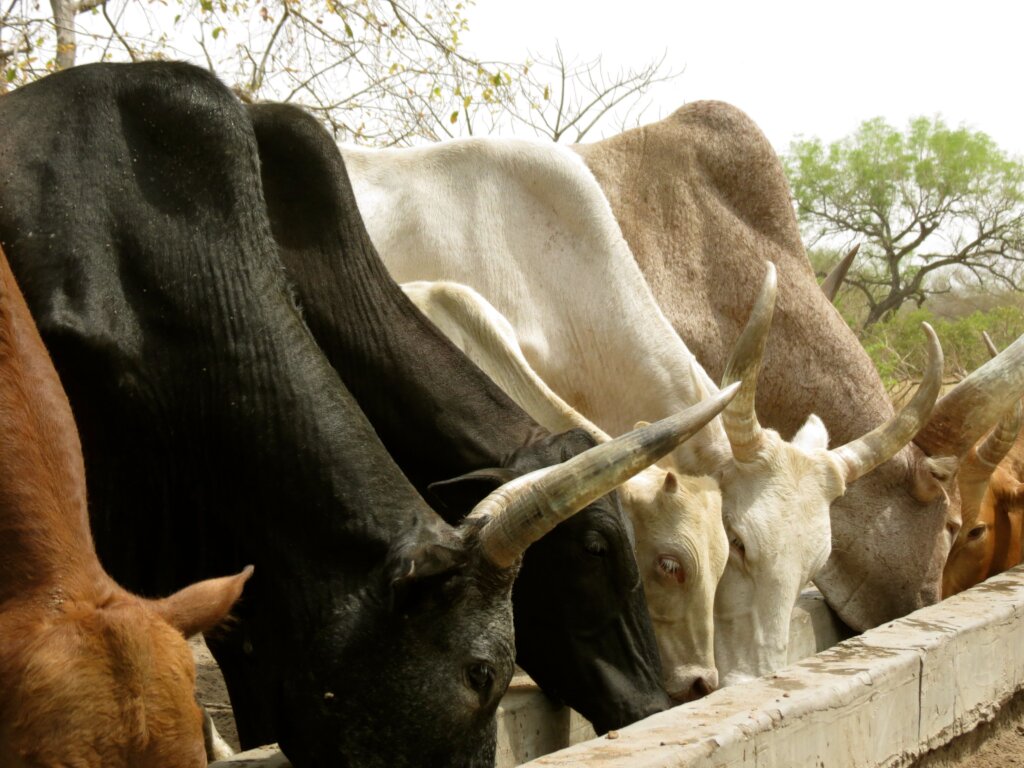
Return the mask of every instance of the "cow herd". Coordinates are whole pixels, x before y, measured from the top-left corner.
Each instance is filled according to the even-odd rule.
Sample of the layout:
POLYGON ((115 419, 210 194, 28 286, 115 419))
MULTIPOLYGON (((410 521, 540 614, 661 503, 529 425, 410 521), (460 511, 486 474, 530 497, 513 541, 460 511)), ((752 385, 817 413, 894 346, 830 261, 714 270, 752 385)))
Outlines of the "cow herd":
POLYGON ((207 761, 186 636, 203 631, 224 675, 243 747, 278 741, 295 766, 482 768, 494 764, 497 707, 518 663, 548 693, 606 731, 784 665, 791 609, 801 589, 813 579, 842 620, 859 631, 905 614, 1020 561, 1023 449, 1015 449, 1024 392, 1024 339, 1020 339, 939 399, 943 353, 931 328, 922 328, 928 368, 915 397, 897 414, 865 353, 818 286, 803 251, 780 163, 745 115, 722 103, 695 102, 661 122, 576 149, 534 142, 478 138, 401 151, 340 150, 316 120, 291 105, 243 105, 210 74, 182 63, 96 64, 63 71, 0 98, 0 534, 0 766, 193 768, 207 761))

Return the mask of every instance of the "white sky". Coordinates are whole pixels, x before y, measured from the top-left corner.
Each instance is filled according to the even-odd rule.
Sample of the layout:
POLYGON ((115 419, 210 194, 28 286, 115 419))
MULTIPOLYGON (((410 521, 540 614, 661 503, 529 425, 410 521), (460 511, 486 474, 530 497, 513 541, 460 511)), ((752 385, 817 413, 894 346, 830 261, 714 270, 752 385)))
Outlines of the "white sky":
POLYGON ((522 60, 527 49, 542 55, 553 51, 557 39, 567 57, 591 58, 601 53, 607 69, 642 65, 666 50, 668 67, 686 70, 682 76, 658 88, 642 122, 651 122, 689 101, 710 98, 732 102, 755 120, 779 152, 785 151, 794 135, 818 136, 828 142, 849 134, 865 119, 881 115, 901 129, 910 116, 941 114, 951 126, 963 123, 989 134, 1003 149, 1024 157, 1024 3, 1019 0, 972 0, 924 2, 917 0, 858 0, 854 2, 795 0, 756 2, 749 0, 619 0, 615 2, 568 0, 478 0, 468 11, 470 31, 463 37, 467 51, 483 58, 522 60))

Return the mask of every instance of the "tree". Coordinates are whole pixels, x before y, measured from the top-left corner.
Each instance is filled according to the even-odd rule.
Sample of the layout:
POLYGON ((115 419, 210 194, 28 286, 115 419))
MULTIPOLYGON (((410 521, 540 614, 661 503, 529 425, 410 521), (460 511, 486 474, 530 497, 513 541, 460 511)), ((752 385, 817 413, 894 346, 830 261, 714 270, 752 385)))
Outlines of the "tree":
POLYGON ((863 295, 866 305, 865 328, 892 314, 909 301, 921 306, 930 295, 948 292, 969 284, 1019 287, 1024 253, 1024 164, 1002 152, 986 134, 964 128, 950 128, 940 119, 921 118, 913 119, 903 134, 879 118, 864 122, 854 134, 826 147, 818 138, 794 141, 785 160, 799 218, 810 246, 862 242, 861 251, 845 282, 863 295))
POLYGON ((4 85, 18 86, 75 63, 104 60, 175 58, 204 63, 244 99, 297 102, 318 115, 339 139, 382 145, 407 143, 489 131, 514 123, 525 123, 556 140, 569 135, 577 141, 598 121, 624 111, 627 116, 650 85, 674 75, 662 73, 662 61, 608 76, 597 61, 572 70, 558 52, 559 70, 548 61, 517 63, 483 60, 465 54, 460 39, 468 27, 466 12, 471 0, 129 0, 50 0, 50 16, 38 0, 0 0, 0 63, 4 85))

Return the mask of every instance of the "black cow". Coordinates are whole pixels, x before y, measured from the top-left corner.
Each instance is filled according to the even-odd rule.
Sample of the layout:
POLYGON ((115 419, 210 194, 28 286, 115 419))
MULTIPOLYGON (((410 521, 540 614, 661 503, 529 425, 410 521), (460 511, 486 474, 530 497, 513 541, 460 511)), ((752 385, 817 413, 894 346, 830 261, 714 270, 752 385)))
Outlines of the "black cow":
POLYGON ((436 516, 402 475, 300 319, 283 274, 262 194, 256 143, 246 111, 213 76, 186 64, 154 63, 134 65, 92 65, 59 73, 0 98, 0 241, 56 364, 78 420, 90 486, 93 530, 100 556, 115 578, 137 591, 154 594, 253 562, 257 569, 219 656, 247 740, 277 738, 296 766, 486 766, 494 760, 494 711, 513 671, 510 588, 519 555, 536 537, 622 479, 622 453, 650 462, 724 402, 654 431, 649 448, 621 445, 615 458, 590 452, 569 465, 505 486, 457 529, 436 516))
MULTIPOLYGON (((264 188, 273 230, 311 331, 404 473, 422 493, 444 500, 438 509, 449 523, 457 523, 483 496, 506 481, 592 448, 596 441, 581 429, 555 436, 536 423, 419 312, 387 272, 371 242, 357 208, 340 152, 326 131, 311 116, 290 105, 261 105, 250 108, 260 153, 264 188)), ((659 656, 634 555, 632 531, 614 493, 559 526, 527 553, 513 591, 517 660, 549 695, 566 702, 590 720, 599 732, 617 728, 672 706, 661 684, 659 656)))

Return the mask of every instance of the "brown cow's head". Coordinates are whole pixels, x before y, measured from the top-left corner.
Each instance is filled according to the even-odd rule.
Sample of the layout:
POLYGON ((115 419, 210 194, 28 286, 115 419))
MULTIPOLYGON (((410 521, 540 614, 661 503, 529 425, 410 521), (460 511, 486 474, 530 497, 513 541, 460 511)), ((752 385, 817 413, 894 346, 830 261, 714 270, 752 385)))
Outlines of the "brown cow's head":
POLYGON ((6 766, 67 765, 137 768, 199 768, 206 765, 201 713, 195 699, 195 668, 185 637, 211 628, 224 619, 252 571, 250 567, 236 576, 197 583, 164 600, 148 601, 124 592, 102 575, 91 585, 72 589, 74 597, 58 586, 0 614, 0 635, 6 639, 0 652, 0 686, 5 692, 5 702, 0 707, 0 763, 6 766))
POLYGON ((252 568, 232 577, 201 582, 162 600, 145 600, 125 592, 104 572, 95 553, 89 529, 82 453, 76 427, 64 390, 6 262, 0 252, 0 692, 0 764, 6 768, 71 765, 87 768, 200 768, 206 764, 201 714, 195 699, 195 669, 185 637, 218 625, 238 598, 252 568))
POLYGON ((963 525, 953 545, 943 573, 943 598, 953 595, 1017 564, 1020 560, 1021 519, 1024 514, 1024 486, 1011 470, 1012 461, 1006 460, 1019 434, 1022 420, 1022 407, 1019 400, 986 438, 972 449, 964 461, 958 479, 961 498, 963 525))

